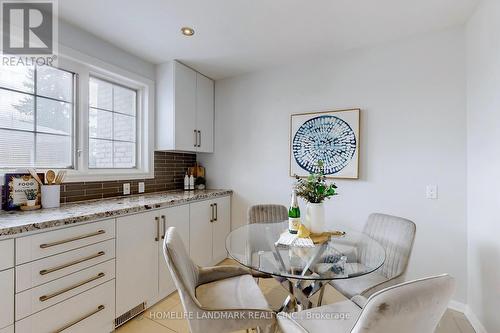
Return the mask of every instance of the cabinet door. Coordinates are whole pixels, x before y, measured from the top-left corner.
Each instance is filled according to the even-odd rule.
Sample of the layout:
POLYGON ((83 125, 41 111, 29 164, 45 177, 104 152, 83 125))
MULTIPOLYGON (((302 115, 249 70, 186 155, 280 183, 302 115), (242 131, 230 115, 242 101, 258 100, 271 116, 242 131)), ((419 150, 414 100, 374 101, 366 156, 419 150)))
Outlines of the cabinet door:
POLYGON ((196 128, 200 131, 199 136, 199 143, 198 152, 213 152, 214 150, 214 82, 210 79, 198 73, 197 74, 196 101, 196 119, 197 123, 196 128))
POLYGON ((196 72, 180 63, 174 62, 174 88, 175 132, 175 150, 196 151, 196 105, 196 72))
POLYGON ((190 247, 190 255, 192 259, 197 265, 204 266, 209 266, 212 262, 212 226, 211 219, 212 209, 210 205, 214 202, 212 200, 208 200, 190 204, 190 247))
MULTIPOLYGON (((189 250, 189 205, 185 205, 164 209, 159 211, 162 225, 161 231, 163 241, 166 230, 170 227, 175 227, 177 232, 180 236, 188 252, 189 250)), ((159 291, 160 297, 164 297, 171 293, 175 290, 175 286, 165 260, 163 252, 163 242, 160 242, 158 247, 159 253, 159 291)))
POLYGON ((0 329, 14 323, 14 268, 0 272, 0 329))
POLYGON ((116 316, 119 316, 145 301, 151 300, 157 296, 158 292, 158 244, 160 240, 154 240, 160 234, 159 230, 160 222, 157 212, 148 212, 139 214, 117 218, 116 229, 116 316))
POLYGON ((231 227, 230 201, 230 197, 229 196, 225 197, 214 199, 215 207, 215 214, 216 220, 212 223, 213 227, 213 259, 212 264, 216 264, 223 260, 227 257, 227 251, 225 245, 226 238, 230 231, 231 227))

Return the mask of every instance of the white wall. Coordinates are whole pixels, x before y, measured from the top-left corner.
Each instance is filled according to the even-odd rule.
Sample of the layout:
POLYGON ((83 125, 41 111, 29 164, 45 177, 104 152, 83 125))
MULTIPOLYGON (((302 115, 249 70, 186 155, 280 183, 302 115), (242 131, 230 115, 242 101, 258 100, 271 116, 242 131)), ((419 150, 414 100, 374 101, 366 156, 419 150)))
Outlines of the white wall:
POLYGON ((500 222, 498 208, 500 204, 500 179, 498 175, 500 168, 500 36, 500 2, 485 0, 469 22, 467 28, 467 71, 468 85, 467 89, 468 109, 468 192, 468 251, 469 279, 468 302, 472 311, 490 333, 500 332, 500 318, 499 314, 500 304, 500 222))
POLYGON ((410 267, 409 278, 419 277, 446 272, 457 278, 458 289, 454 299, 464 303, 466 298, 466 174, 465 47, 463 29, 458 28, 374 48, 354 51, 327 61, 312 61, 232 78, 216 82, 216 117, 215 154, 199 154, 199 160, 207 168, 208 186, 234 189, 232 217, 233 228, 245 224, 248 205, 259 203, 281 203, 288 206, 292 179, 288 176, 289 156, 289 125, 291 113, 358 107, 362 108, 361 123, 361 179, 355 181, 337 180, 340 196, 326 202, 327 216, 332 225, 343 224, 355 229, 361 229, 370 212, 382 212, 410 218, 417 224, 417 237, 410 267), (439 200, 426 200, 425 195, 426 184, 439 184, 439 200))
POLYGON ((153 80, 155 79, 155 65, 129 53, 103 40, 98 37, 67 22, 59 20, 59 43, 64 46, 105 62, 131 72, 153 80))

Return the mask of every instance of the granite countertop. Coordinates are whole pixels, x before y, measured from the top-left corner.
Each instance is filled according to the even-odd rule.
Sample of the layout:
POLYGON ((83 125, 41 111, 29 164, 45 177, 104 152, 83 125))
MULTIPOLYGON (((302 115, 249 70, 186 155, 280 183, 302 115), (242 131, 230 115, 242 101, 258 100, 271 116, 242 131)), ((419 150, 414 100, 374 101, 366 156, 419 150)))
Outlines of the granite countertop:
POLYGON ((148 210, 182 204, 202 200, 220 197, 232 194, 232 190, 207 190, 185 191, 171 191, 106 199, 102 199, 68 204, 63 204, 60 208, 42 209, 34 211, 0 211, 0 238, 6 238, 15 237, 20 234, 39 230, 90 221, 110 217, 115 217, 148 210))

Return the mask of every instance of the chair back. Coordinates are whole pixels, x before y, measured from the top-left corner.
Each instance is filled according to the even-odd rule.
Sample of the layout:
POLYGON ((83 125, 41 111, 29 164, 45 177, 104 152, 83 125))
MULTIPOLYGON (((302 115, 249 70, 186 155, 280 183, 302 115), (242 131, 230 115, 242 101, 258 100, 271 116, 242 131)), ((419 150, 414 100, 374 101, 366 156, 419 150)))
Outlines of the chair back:
POLYGON ((449 302, 455 290, 455 282, 453 278, 446 274, 408 282, 384 289, 372 295, 368 300, 351 332, 356 333, 433 333, 447 308, 449 302))
POLYGON ((198 285, 199 273, 199 268, 191 259, 183 243, 181 238, 178 234, 175 227, 169 227, 166 232, 163 247, 163 251, 166 262, 177 289, 185 311, 196 311, 196 308, 201 306, 196 297, 195 291, 198 285))
MULTIPOLYGON (((369 216, 364 229, 364 233, 378 242, 384 249, 387 254, 383 266, 377 271, 388 279, 403 275, 406 271, 413 246, 416 230, 416 224, 409 220, 399 217, 378 213, 374 213, 369 216)), ((374 252, 369 248, 371 246, 361 247, 360 257, 359 259, 361 263, 370 265, 370 254, 374 252)))
POLYGON ((282 205, 268 204, 260 204, 251 206, 248 211, 248 224, 259 223, 269 223, 282 222, 288 219, 288 211, 286 207, 282 205))

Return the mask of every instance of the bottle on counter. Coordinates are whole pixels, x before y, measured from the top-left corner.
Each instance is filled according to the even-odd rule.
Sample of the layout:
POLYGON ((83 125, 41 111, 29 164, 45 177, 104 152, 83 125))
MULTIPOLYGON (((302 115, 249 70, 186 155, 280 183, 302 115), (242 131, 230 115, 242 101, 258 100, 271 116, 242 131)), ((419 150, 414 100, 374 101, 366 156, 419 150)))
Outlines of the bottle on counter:
POLYGON ((288 214, 289 220, 289 232, 292 234, 297 234, 301 223, 300 218, 300 210, 295 189, 292 192, 292 197, 290 206, 288 214))
POLYGON ((189 177, 189 190, 194 190, 195 188, 195 180, 193 175, 191 174, 189 177))
POLYGON ((189 177, 187 171, 184 178, 184 190, 186 190, 186 191, 190 189, 189 186, 189 177))

